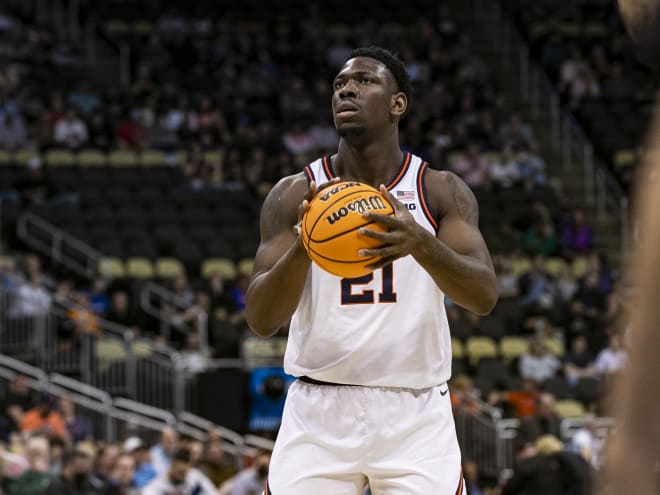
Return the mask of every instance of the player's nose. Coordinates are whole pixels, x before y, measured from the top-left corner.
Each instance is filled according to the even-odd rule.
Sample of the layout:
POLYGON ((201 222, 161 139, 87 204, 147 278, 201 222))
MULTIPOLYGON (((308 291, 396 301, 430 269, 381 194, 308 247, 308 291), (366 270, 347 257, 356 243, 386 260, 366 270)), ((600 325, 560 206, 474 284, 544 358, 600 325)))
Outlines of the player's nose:
POLYGON ((357 98, 358 95, 356 83, 351 79, 344 85, 342 87, 339 91, 338 95, 340 99, 353 98, 357 98))

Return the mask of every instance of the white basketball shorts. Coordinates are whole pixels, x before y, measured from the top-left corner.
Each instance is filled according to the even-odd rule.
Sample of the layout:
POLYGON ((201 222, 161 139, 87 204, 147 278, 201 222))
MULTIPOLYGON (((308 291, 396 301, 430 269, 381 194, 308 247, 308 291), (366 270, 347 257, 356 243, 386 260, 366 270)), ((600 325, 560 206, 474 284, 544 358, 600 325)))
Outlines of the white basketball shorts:
POLYGON ((461 456, 457 439, 448 389, 446 385, 420 390, 393 388, 310 384, 296 380, 289 389, 281 424, 271 461, 265 495, 362 495, 368 484, 373 495, 419 495, 430 494, 449 495, 464 494, 464 483, 461 470, 461 456))

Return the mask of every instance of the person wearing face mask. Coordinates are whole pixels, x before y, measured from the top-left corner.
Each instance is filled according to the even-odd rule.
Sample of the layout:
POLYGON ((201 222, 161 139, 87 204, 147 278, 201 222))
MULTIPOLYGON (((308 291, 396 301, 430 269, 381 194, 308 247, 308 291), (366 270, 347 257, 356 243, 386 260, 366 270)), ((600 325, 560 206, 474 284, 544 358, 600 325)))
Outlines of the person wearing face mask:
POLYGON ((103 486, 98 485, 90 476, 92 468, 92 459, 86 452, 79 450, 69 450, 64 453, 62 461, 62 470, 60 476, 52 481, 44 495, 100 495, 103 491, 103 486))
POLYGON ((268 476, 269 466, 271 455, 270 451, 260 450, 256 456, 252 466, 241 471, 232 481, 228 495, 257 495, 261 494, 268 476))
POLYGON ((142 492, 142 495, 218 495, 218 491, 213 485, 211 481, 200 471, 192 467, 190 451, 184 447, 175 451, 171 459, 171 462, 166 472, 155 479, 146 486, 142 492))

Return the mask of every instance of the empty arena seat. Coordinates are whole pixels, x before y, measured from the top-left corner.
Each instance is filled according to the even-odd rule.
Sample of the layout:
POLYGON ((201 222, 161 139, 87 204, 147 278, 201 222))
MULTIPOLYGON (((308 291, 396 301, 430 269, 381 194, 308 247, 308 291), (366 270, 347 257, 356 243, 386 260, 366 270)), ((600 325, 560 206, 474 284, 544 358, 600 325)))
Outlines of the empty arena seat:
POLYGON ((127 258, 125 264, 126 276, 138 279, 154 278, 154 271, 152 263, 149 259, 138 257, 127 258))
POLYGON ((583 416, 585 412, 584 406, 579 402, 570 398, 565 400, 557 400, 555 407, 558 415, 564 418, 578 418, 583 416))
POLYGON ((162 258, 158 258, 155 262, 154 267, 156 276, 163 278, 172 278, 181 275, 185 274, 185 269, 182 263, 178 259, 167 257, 162 258))
POLYGON ((516 336, 506 336, 508 337, 503 337, 499 343, 499 350, 500 354, 505 361, 506 362, 510 362, 528 352, 529 346, 528 340, 522 337, 516 336))
POLYGON ((475 366, 481 359, 488 358, 493 358, 497 357, 497 347, 493 339, 486 337, 471 337, 467 339, 466 346, 467 355, 472 366, 475 366))
POLYGON ((232 259, 224 258, 211 258, 203 261, 201 268, 201 276, 204 278, 208 278, 214 273, 218 273, 225 279, 234 279, 238 272, 237 268, 232 259))
POLYGON ((110 279, 123 278, 126 274, 122 260, 118 258, 114 257, 105 257, 100 260, 98 268, 99 274, 102 276, 110 279))

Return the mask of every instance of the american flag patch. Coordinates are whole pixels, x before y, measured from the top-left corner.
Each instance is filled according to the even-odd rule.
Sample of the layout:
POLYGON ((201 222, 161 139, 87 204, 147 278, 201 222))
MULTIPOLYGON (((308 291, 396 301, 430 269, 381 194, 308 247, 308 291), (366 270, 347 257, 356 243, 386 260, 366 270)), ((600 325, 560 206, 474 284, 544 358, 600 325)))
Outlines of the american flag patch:
POLYGON ((399 190, 398 192, 397 190, 397 199, 401 201, 414 201, 415 199, 415 192, 413 191, 403 191, 399 190))

